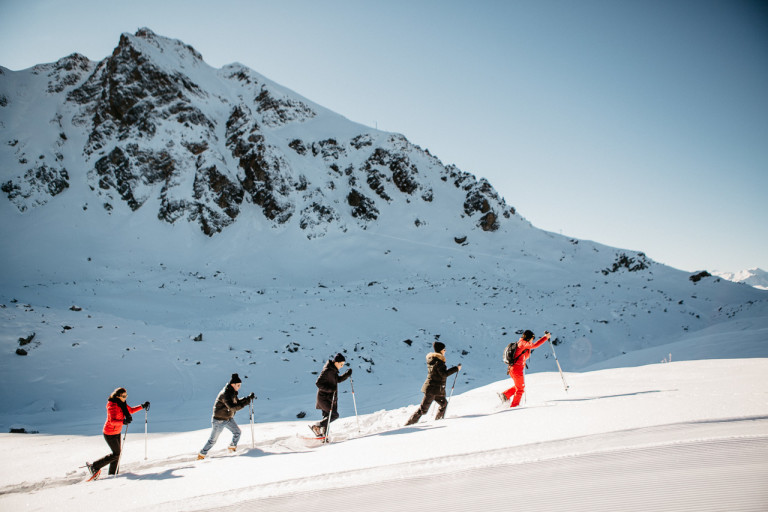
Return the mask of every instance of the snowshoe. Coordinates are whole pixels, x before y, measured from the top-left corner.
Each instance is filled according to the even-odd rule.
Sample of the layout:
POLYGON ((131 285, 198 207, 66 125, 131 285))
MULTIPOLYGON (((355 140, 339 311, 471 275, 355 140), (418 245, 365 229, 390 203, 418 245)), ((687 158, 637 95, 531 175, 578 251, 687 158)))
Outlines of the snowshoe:
POLYGON ((94 468, 92 464, 86 462, 86 465, 88 469, 90 476, 86 481, 92 481, 98 479, 100 476, 101 470, 94 470, 94 468))

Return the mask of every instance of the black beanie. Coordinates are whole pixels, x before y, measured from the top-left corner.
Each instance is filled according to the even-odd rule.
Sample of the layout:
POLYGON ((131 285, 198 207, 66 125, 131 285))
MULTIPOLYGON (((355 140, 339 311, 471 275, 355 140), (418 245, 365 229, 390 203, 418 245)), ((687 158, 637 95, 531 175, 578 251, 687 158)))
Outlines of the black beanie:
POLYGON ((340 362, 345 362, 346 360, 342 353, 337 353, 333 360, 333 361, 337 363, 340 362))
POLYGON ((437 341, 433 343, 434 352, 439 353, 446 348, 445 344, 441 342, 437 341))
POLYGON ((229 383, 231 384, 235 384, 240 383, 242 382, 237 373, 233 373, 229 383))

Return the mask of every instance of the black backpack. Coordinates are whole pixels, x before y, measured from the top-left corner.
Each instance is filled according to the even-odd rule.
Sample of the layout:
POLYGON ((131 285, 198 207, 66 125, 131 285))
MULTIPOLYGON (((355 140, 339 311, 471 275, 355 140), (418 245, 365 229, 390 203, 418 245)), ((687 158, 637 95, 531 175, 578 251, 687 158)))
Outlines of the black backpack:
POLYGON ((505 349, 503 355, 503 360, 505 364, 510 365, 514 365, 515 361, 526 351, 521 352, 516 358, 514 353, 517 351, 519 340, 508 344, 505 349))

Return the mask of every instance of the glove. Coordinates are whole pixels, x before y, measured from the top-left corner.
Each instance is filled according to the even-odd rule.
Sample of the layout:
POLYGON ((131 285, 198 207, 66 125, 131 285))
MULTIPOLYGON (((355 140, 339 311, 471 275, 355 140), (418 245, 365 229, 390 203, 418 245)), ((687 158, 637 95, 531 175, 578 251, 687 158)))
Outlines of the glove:
POLYGON ((148 411, 150 407, 150 402, 148 401, 144 402, 146 403, 141 404, 142 408, 143 408, 148 411))
POLYGON ((345 373, 344 378, 347 378, 351 376, 352 374, 352 370, 351 368, 345 373))
POLYGON ((132 422, 132 418, 130 417, 125 417, 123 420, 123 424, 125 424, 126 425, 131 423, 132 422))
POLYGON ((252 392, 248 397, 249 400, 252 401, 256 399, 256 397, 254 392, 252 392))

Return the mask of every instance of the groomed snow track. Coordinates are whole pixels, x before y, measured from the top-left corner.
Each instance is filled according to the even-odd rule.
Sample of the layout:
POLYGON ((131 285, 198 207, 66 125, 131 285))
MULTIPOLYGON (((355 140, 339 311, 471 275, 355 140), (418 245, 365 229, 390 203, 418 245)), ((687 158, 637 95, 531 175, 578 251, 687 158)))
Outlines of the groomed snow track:
MULTIPOLYGON (((384 480, 366 485, 343 486, 344 475, 336 474, 336 487, 298 492, 260 499, 247 500, 226 507, 205 509, 231 512, 316 510, 413 511, 437 509, 444 511, 508 511, 512 510, 565 512, 638 511, 767 511, 768 505, 768 418, 668 425, 501 450, 485 458, 488 466, 447 472, 451 460, 415 463, 403 468, 403 474, 412 474, 419 463, 428 474, 384 480), (491 463, 503 456, 512 459, 535 459, 537 452, 543 459, 509 463, 491 463), (551 456, 559 450, 577 452, 569 455, 551 456), (595 451, 577 453, 589 447, 595 451)), ((301 488, 301 484, 284 482, 284 487, 301 488)), ((181 510, 200 510, 188 502, 181 510)))

